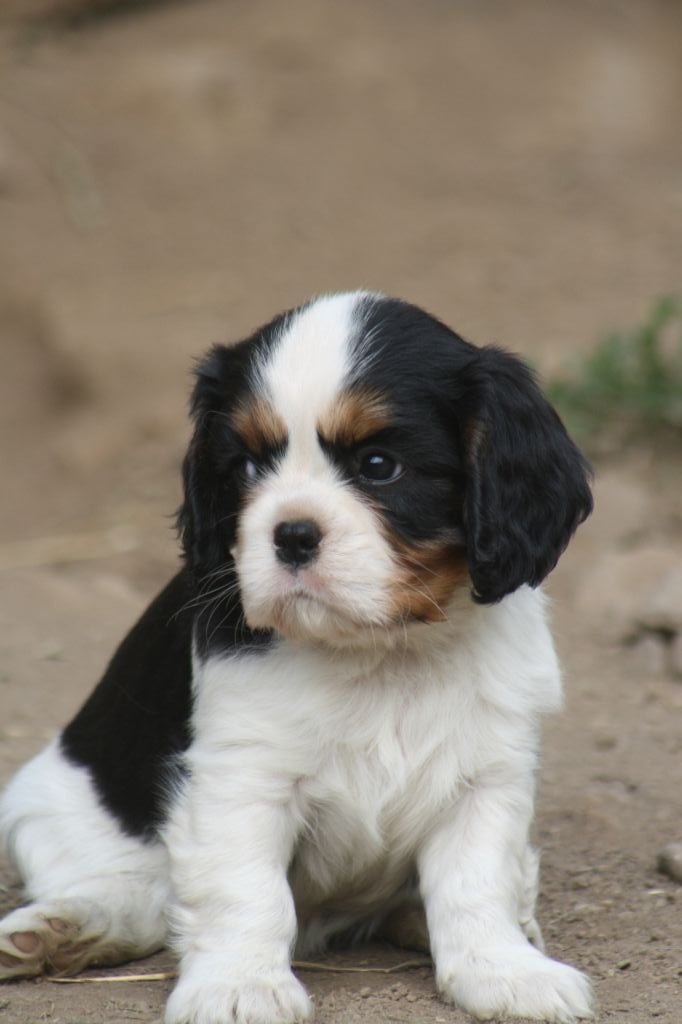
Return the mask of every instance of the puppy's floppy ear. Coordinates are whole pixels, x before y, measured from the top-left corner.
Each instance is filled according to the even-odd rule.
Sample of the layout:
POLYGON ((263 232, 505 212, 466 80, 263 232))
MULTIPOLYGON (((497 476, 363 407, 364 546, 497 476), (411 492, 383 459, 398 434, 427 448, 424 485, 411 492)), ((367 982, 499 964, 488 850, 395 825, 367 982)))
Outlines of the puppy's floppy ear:
POLYGON ((191 399, 190 409, 194 430, 183 464, 184 499, 177 515, 177 527, 188 566, 195 571, 224 563, 228 559, 234 531, 235 498, 226 493, 224 471, 230 456, 230 438, 222 414, 231 404, 239 368, 232 365, 239 360, 237 352, 217 344, 194 369, 196 380, 191 399))
POLYGON ((560 419, 541 392, 530 370, 515 357, 495 348, 480 349, 459 378, 460 391, 458 405, 463 414, 460 425, 465 473, 464 524, 469 569, 474 587, 474 598, 481 603, 495 603, 525 583, 536 587, 553 568, 576 528, 591 513, 590 466, 568 435, 560 419))

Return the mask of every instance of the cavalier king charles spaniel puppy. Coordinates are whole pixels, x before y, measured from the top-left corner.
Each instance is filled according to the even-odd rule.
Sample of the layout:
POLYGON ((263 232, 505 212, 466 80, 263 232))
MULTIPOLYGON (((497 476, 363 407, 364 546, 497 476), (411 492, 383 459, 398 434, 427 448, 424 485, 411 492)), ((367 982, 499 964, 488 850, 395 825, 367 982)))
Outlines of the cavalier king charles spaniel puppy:
POLYGON ((518 1016, 563 1023, 592 1015, 589 983, 580 972, 546 956, 534 913, 539 858, 529 843, 541 715, 561 705, 560 677, 540 585, 591 508, 589 468, 523 363, 498 348, 473 346, 419 307, 380 295, 360 292, 322 297, 281 315, 232 348, 217 345, 198 366, 191 408, 194 432, 184 463, 184 499, 178 518, 184 565, 122 641, 98 686, 63 732, 15 776, 1 801, 0 820, 8 854, 25 884, 29 902, 0 923, 0 976, 11 978, 142 958, 171 941, 180 959, 179 979, 166 1007, 165 1024, 290 1024, 311 1018, 311 1000, 291 969, 291 955, 309 956, 334 941, 416 932, 420 920, 441 997, 479 1018, 518 1016))

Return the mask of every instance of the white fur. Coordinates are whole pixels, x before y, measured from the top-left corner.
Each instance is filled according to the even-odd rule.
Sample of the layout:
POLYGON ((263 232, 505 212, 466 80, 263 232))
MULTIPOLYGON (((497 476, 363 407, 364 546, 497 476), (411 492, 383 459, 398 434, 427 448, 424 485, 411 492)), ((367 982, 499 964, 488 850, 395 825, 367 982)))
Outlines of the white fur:
POLYGON ((304 308, 288 321, 275 348, 266 358, 259 372, 259 390, 269 397, 289 428, 290 447, 302 453, 310 453, 318 449, 316 442, 317 413, 333 401, 352 368, 349 347, 354 330, 358 327, 356 310, 359 302, 368 293, 354 292, 324 296, 304 308))
POLYGON ((392 610, 392 589, 400 569, 375 510, 342 482, 317 443, 316 424, 340 390, 350 369, 349 347, 359 295, 322 299, 289 321, 258 373, 259 387, 286 423, 290 442, 279 466, 254 485, 240 520, 234 555, 248 625, 279 630, 281 640, 270 649, 195 660, 193 741, 186 757, 189 777, 174 799, 162 840, 148 844, 125 836, 99 804, 85 771, 67 764, 55 744, 21 771, 4 797, 0 814, 9 849, 35 903, 0 925, 0 974, 37 973, 51 956, 57 963, 61 924, 80 936, 92 961, 143 955, 164 942, 163 906, 168 902, 172 938, 181 959, 180 978, 167 1006, 165 1024, 290 1024, 310 1017, 311 1002, 289 968, 293 948, 307 955, 337 931, 371 934, 390 910, 414 903, 416 885, 426 913, 438 987, 444 997, 483 1019, 507 1014, 564 1022, 591 1015, 589 986, 582 974, 543 955, 534 912, 538 858, 529 846, 540 715, 560 706, 560 679, 541 592, 523 587, 494 607, 475 605, 466 590, 456 590, 440 624, 404 623, 392 610), (323 533, 318 559, 295 572, 277 562, 271 537, 278 522, 297 517, 314 518, 323 533), (38 949, 20 956, 12 936, 38 935, 38 949))

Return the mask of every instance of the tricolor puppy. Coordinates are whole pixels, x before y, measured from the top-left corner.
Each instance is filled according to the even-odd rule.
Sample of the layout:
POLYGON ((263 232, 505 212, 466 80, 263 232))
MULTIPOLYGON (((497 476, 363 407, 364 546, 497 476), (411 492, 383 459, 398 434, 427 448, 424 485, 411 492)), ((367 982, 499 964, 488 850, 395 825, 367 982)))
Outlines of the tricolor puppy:
POLYGON ((589 985, 582 974, 546 956, 534 914, 538 857, 529 845, 540 716, 560 706, 560 675, 538 588, 591 508, 586 463, 523 364, 498 349, 474 347, 417 307, 378 295, 355 293, 323 297, 279 317, 233 348, 217 346, 199 366, 192 403, 194 433, 184 465, 185 496, 179 519, 186 563, 122 642, 98 687, 63 733, 15 777, 0 811, 8 851, 25 882, 30 902, 0 924, 0 970, 5 978, 115 963, 154 952, 170 938, 180 957, 180 977, 166 1009, 166 1024, 290 1024, 311 1016, 311 1001, 289 967, 292 953, 309 956, 334 939, 403 933, 424 909, 437 986, 443 998, 482 1018, 515 1015, 563 1023, 591 1015, 589 985))

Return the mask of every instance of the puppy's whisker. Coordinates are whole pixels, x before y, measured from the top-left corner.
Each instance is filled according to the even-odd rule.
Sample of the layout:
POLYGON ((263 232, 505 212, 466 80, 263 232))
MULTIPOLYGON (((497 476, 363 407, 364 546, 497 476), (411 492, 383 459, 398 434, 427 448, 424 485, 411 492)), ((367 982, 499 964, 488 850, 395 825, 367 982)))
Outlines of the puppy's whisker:
POLYGON ((215 525, 218 526, 226 522, 233 520, 238 519, 239 515, 239 512, 231 512, 222 517, 216 521, 215 525))
POLYGON ((232 562, 228 563, 225 563, 210 572, 203 575, 198 581, 199 585, 203 584, 207 580, 234 572, 234 566, 232 562))
POLYGON ((426 565, 410 555, 409 560, 410 566, 415 566, 420 569, 426 572, 435 577, 439 577, 440 572, 426 565))
MULTIPOLYGON (((217 623, 210 634, 209 636, 207 632, 206 638, 207 646, 211 647, 210 646, 212 640, 215 635, 220 629, 224 622, 229 619, 231 609, 229 609, 225 614, 217 623)), ((207 631, 210 624, 210 618, 207 627, 207 631)), ((211 619, 214 613, 215 612, 211 612, 211 619)))
POLYGON ((213 632, 209 638, 209 630, 216 611, 220 606, 221 602, 214 599, 210 604, 211 609, 205 626, 204 633, 207 646, 210 646, 210 640, 213 635, 213 632))
POLYGON ((224 590, 228 590, 237 586, 237 582, 234 578, 232 574, 225 574, 221 577, 217 577, 211 581, 207 581, 203 586, 197 589, 194 597, 200 599, 207 596, 211 596, 224 590))
POLYGON ((420 587, 416 584, 408 581, 404 585, 411 593, 430 602, 436 609, 443 618, 447 618, 445 611, 432 595, 427 590, 420 587))
POLYGON ((239 589, 238 585, 233 583, 201 596, 197 598, 197 606, 204 609, 214 604, 219 604, 224 601, 231 599, 239 594, 239 589))
POLYGON ((196 594, 181 606, 171 617, 169 621, 173 621, 184 612, 194 609, 198 609, 197 618, 202 612, 203 608, 216 600, 220 600, 225 597, 234 595, 238 590, 238 584, 230 584, 230 585, 216 589, 212 591, 196 594))

